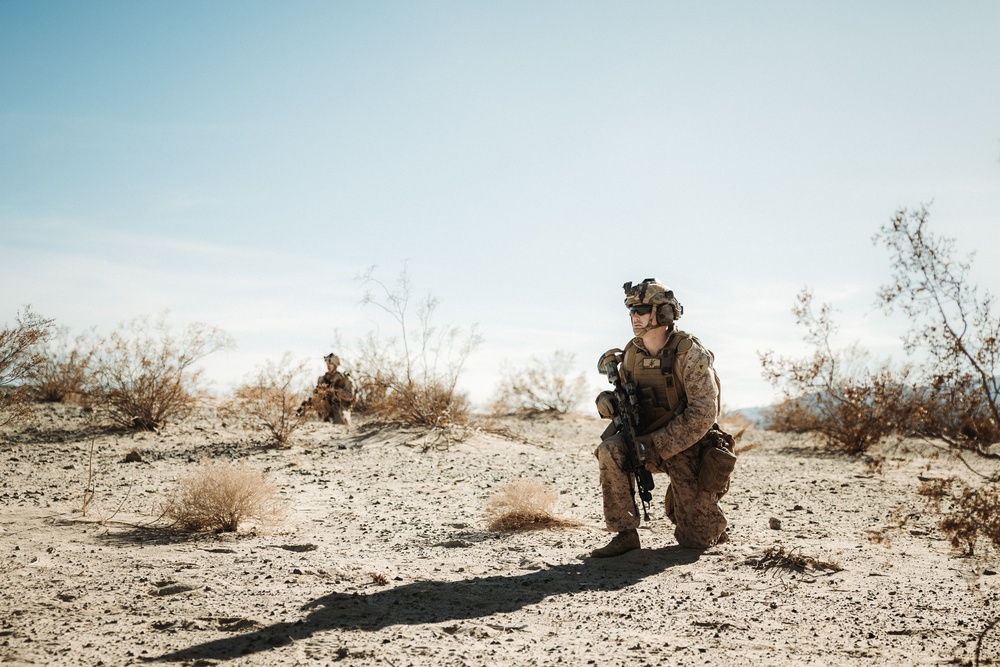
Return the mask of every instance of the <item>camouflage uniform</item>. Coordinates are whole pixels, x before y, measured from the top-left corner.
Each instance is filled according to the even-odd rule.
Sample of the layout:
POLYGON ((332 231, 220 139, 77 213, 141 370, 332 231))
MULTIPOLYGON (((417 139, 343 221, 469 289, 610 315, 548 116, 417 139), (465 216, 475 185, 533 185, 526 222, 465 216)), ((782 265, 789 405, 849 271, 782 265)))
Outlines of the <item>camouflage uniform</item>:
MULTIPOLYGON (((665 497, 666 515, 675 525, 675 537, 682 547, 705 548, 725 539, 726 519, 718 503, 721 494, 699 490, 698 475, 705 444, 700 442, 719 417, 720 391, 718 377, 713 368, 714 355, 695 338, 678 330, 671 330, 664 349, 674 348, 675 359, 669 360, 648 354, 641 337, 636 337, 630 345, 634 351, 623 355, 620 371, 625 381, 635 381, 640 399, 640 421, 638 433, 652 436, 652 445, 647 453, 646 466, 653 473, 667 473, 670 480, 665 497), (672 380, 664 381, 663 374, 672 374, 672 380), (678 405, 669 405, 671 397, 678 405)), ((599 461, 605 520, 608 530, 619 533, 636 530, 640 522, 625 466, 625 442, 611 424, 595 454, 599 461)))
POLYGON ((350 377, 339 371, 326 373, 318 378, 317 385, 311 398, 312 407, 323 421, 328 421, 338 424, 350 425, 351 408, 354 401, 354 387, 350 377))

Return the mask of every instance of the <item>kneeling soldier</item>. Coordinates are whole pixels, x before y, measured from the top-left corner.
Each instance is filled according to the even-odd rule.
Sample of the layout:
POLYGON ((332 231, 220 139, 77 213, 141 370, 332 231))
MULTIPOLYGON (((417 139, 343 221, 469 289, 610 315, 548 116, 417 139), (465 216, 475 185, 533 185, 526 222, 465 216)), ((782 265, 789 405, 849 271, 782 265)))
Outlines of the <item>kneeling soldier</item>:
POLYGON ((337 424, 350 425, 351 409, 354 402, 354 388, 353 383, 348 375, 338 370, 340 359, 333 352, 324 357, 328 369, 326 373, 318 378, 317 384, 309 403, 323 421, 329 421, 337 424))
MULTIPOLYGON (((713 483, 699 483, 704 452, 716 447, 728 450, 719 456, 732 457, 732 438, 718 430, 716 423, 721 408, 719 379, 713 367, 714 355, 693 336, 675 328, 674 323, 684 311, 671 290, 655 279, 647 279, 636 285, 625 283, 625 305, 629 309, 634 337, 623 350, 613 349, 603 355, 599 364, 602 369, 617 369, 623 383, 633 383, 637 448, 641 453, 638 465, 654 473, 666 473, 670 478, 665 498, 666 514, 675 526, 675 537, 682 547, 705 548, 727 540, 727 522, 718 501, 728 488, 728 469, 713 483)), ((605 519, 608 530, 617 533, 607 546, 592 551, 592 557, 612 557, 640 547, 638 532, 640 517, 633 493, 633 470, 629 470, 627 438, 611 423, 594 455, 598 457, 605 519)), ((620 402, 614 392, 604 391, 597 398, 597 409, 603 418, 614 418, 620 402)))

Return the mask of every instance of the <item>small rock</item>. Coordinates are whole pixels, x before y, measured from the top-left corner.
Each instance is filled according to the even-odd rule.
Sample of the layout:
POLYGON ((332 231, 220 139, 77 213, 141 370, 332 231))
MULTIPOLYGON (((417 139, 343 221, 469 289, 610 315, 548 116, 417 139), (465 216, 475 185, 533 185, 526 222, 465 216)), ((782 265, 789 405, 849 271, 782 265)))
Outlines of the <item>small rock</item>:
POLYGON ((440 542, 432 546, 437 546, 447 548, 467 548, 472 546, 472 543, 465 540, 457 539, 440 542))
POLYGON ((773 517, 769 519, 769 528, 773 530, 781 530, 781 521, 778 519, 773 517))
POLYGON ((191 591, 196 590, 196 587, 183 584, 168 584, 150 592, 152 596, 168 596, 191 591))
POLYGON ((132 450, 127 453, 124 459, 124 462, 129 463, 142 462, 142 458, 140 453, 136 450, 132 450))

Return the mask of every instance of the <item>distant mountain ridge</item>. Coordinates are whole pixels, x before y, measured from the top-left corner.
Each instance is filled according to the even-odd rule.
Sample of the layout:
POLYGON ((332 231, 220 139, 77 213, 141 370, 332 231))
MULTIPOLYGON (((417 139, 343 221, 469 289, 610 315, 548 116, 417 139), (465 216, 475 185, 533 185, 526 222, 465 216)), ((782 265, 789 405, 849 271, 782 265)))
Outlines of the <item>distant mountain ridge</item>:
POLYGON ((763 428, 767 420, 767 412, 772 409, 771 406, 756 407, 743 408, 730 411, 726 413, 727 416, 732 415, 737 415, 746 419, 756 428, 763 428))

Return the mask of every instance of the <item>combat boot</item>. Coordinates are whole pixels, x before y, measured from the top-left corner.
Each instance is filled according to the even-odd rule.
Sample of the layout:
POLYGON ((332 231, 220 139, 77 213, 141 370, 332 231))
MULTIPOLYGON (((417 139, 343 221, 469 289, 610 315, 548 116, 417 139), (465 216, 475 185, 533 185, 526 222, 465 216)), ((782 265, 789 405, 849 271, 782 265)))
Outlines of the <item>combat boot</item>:
POLYGON ((596 549, 591 552, 591 557, 596 558, 615 557, 623 554, 629 551, 641 548, 637 530, 633 529, 631 530, 619 532, 611 541, 608 545, 602 548, 596 549))

